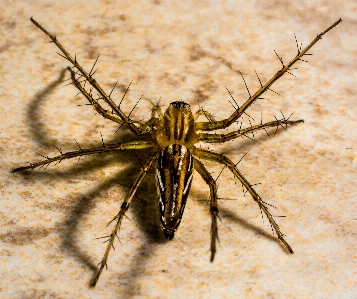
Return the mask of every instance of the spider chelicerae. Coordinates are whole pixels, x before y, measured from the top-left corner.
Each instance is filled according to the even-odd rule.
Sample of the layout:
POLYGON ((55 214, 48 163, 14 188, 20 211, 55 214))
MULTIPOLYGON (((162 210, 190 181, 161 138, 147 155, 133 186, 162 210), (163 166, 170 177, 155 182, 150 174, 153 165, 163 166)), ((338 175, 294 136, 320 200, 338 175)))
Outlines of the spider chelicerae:
MULTIPOLYGON (((150 168, 155 165, 156 171, 157 190, 159 198, 160 224, 165 238, 171 240, 181 221, 193 177, 194 168, 210 188, 211 240, 210 248, 211 254, 210 261, 214 260, 218 235, 217 219, 219 216, 217 190, 216 182, 213 178, 200 159, 213 161, 222 164, 230 170, 246 189, 268 219, 272 228, 276 233, 278 238, 290 253, 294 252, 285 239, 283 234, 269 211, 267 203, 263 201, 253 187, 238 169, 236 164, 223 155, 195 147, 197 142, 214 143, 221 143, 244 136, 255 131, 288 126, 303 122, 303 120, 292 121, 285 117, 266 123, 262 123, 233 131, 227 134, 205 133, 228 128, 246 113, 247 109, 269 89, 273 83, 290 70, 293 65, 302 58, 315 43, 325 34, 340 23, 341 19, 319 34, 304 50, 297 44, 298 53, 286 66, 281 58, 277 55, 283 67, 263 86, 257 74, 261 86, 252 96, 249 92, 249 97, 243 105, 237 108, 227 119, 216 121, 213 116, 201 109, 193 115, 189 104, 182 101, 174 101, 163 113, 157 104, 152 109, 152 117, 145 123, 133 120, 121 110, 120 106, 111 99, 111 94, 107 95, 93 77, 93 68, 88 74, 81 66, 64 48, 53 35, 32 18, 32 22, 47 35, 60 50, 65 58, 73 65, 67 69, 71 72, 72 83, 94 108, 102 116, 119 124, 138 136, 151 135, 151 141, 141 140, 104 145, 99 148, 80 148, 76 151, 64 153, 24 167, 20 167, 13 170, 15 172, 48 165, 53 162, 59 162, 65 159, 109 152, 128 150, 149 150, 149 155, 133 183, 129 192, 123 202, 118 213, 111 222, 116 224, 108 238, 108 244, 97 273, 91 285, 95 286, 103 269, 107 264, 109 254, 119 230, 124 216, 143 179, 150 168), (207 122, 196 121, 198 117, 203 114, 208 118, 207 122), (110 110, 105 110, 99 101, 103 101, 109 106, 110 110), (99 96, 94 98, 92 94, 92 90, 96 91, 99 96), (87 81, 92 88, 88 91, 85 86, 87 81)), ((233 101, 233 97, 227 89, 233 101)))

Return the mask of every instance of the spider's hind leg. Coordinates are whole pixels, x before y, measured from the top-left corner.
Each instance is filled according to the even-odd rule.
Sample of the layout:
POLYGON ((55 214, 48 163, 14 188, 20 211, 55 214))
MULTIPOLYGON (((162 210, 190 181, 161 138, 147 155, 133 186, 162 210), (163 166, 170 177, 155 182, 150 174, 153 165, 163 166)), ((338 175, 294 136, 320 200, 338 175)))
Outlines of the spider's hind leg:
POLYGON ((276 233, 279 239, 292 255, 293 251, 289 244, 288 244, 284 238, 284 234, 280 230, 278 225, 273 218, 273 217, 268 209, 267 205, 260 197, 252 186, 237 168, 233 162, 225 156, 204 150, 202 150, 195 148, 193 151, 193 153, 196 157, 217 162, 227 166, 234 175, 242 183, 258 205, 261 210, 265 214, 269 221, 272 228, 276 233))
POLYGON ((122 220, 124 217, 126 212, 129 208, 130 203, 132 199, 137 191, 144 177, 158 157, 158 153, 154 153, 149 157, 136 178, 128 194, 122 204, 119 212, 111 222, 116 221, 116 224, 112 232, 108 237, 108 244, 103 257, 100 263, 100 267, 98 271, 91 284, 92 287, 94 287, 98 281, 104 267, 107 267, 107 262, 110 250, 115 247, 113 246, 115 237, 118 237, 118 232, 120 228, 122 220))
POLYGON ((210 248, 211 252, 211 257, 210 259, 212 263, 213 261, 215 256, 216 248, 216 242, 218 239, 218 233, 217 218, 219 218, 218 208, 217 201, 217 188, 215 180, 212 177, 208 171, 203 164, 198 159, 194 158, 194 166, 195 170, 199 173, 204 180, 209 186, 210 190, 210 211, 212 219, 211 228, 211 244, 210 248))

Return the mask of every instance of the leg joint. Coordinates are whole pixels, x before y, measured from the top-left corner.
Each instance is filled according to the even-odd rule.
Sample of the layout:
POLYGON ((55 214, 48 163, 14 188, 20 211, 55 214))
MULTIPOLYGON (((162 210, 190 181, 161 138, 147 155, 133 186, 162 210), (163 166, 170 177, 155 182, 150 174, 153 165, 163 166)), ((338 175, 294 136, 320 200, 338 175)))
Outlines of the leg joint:
POLYGON ((125 211, 127 211, 129 208, 129 203, 124 202, 121 206, 121 209, 125 211))
POLYGON ((218 214, 218 207, 216 206, 211 206, 210 210, 212 212, 210 213, 218 214))

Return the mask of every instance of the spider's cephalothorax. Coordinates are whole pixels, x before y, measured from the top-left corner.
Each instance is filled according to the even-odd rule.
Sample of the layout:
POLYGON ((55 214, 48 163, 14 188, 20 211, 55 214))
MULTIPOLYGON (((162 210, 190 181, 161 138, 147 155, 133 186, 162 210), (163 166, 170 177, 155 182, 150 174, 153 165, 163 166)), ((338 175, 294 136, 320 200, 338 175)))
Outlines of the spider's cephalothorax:
POLYGON ((14 172, 48 165, 54 162, 58 163, 65 159, 109 152, 128 150, 149 150, 149 155, 133 183, 131 189, 122 203, 119 211, 113 220, 116 224, 108 238, 108 244, 98 271, 92 283, 94 287, 107 263, 108 257, 126 212, 143 179, 151 167, 156 163, 156 175, 159 200, 160 219, 165 238, 172 239, 180 223, 189 192, 193 174, 193 168, 202 178, 210 188, 211 240, 210 249, 212 262, 215 255, 218 236, 217 217, 218 219, 217 187, 215 181, 200 159, 213 161, 221 164, 228 168, 251 196, 268 219, 278 238, 291 254, 293 252, 270 212, 267 203, 263 201, 254 188, 231 160, 223 155, 195 147, 196 142, 213 143, 222 143, 240 137, 245 137, 253 132, 273 127, 277 130, 279 126, 284 128, 304 121, 301 120, 291 121, 287 118, 277 119, 273 121, 238 129, 225 134, 206 133, 212 131, 228 128, 238 120, 254 102, 260 98, 283 74, 290 71, 292 66, 303 57, 312 46, 325 34, 342 21, 341 19, 336 22, 320 34, 304 49, 298 46, 298 54, 285 66, 282 59, 278 56, 283 67, 263 86, 258 76, 261 87, 240 106, 226 119, 216 121, 209 113, 199 110, 194 116, 189 105, 181 101, 172 102, 163 115, 157 106, 153 108, 153 115, 145 124, 131 119, 115 103, 104 91, 93 77, 92 69, 88 74, 83 68, 63 47, 53 35, 31 18, 32 22, 40 29, 49 36, 73 67, 69 68, 71 75, 72 83, 89 102, 97 112, 104 117, 125 127, 138 137, 151 134, 151 141, 141 140, 104 145, 104 141, 101 147, 84 149, 80 147, 77 151, 67 152, 51 158, 47 157, 43 161, 32 163, 28 166, 16 168, 14 172), (203 114, 209 122, 197 122, 197 117, 203 114), (85 88, 86 81, 92 86, 89 90, 85 88), (110 109, 102 108, 102 100, 110 109), (97 97, 93 97, 93 91, 97 92, 97 97))
POLYGON ((192 148, 197 141, 197 135, 195 131, 195 120, 191 110, 190 105, 184 102, 179 101, 175 102, 172 102, 163 115, 158 124, 156 130, 154 130, 154 139, 156 137, 157 142, 164 148, 171 144, 178 144, 186 146, 188 149, 192 148))

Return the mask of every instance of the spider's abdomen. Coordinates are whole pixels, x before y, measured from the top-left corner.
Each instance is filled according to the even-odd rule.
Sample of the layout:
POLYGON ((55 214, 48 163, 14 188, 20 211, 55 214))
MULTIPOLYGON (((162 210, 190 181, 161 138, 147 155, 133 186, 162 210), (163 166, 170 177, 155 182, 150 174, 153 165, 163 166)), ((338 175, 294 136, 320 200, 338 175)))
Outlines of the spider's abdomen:
POLYGON ((156 175, 159 200, 160 216, 161 226, 163 230, 165 238, 170 240, 174 237, 174 233, 180 223, 184 210, 192 179, 192 174, 193 160, 190 152, 184 145, 172 144, 163 149, 159 157, 156 171, 156 175))
POLYGON ((172 102, 165 112, 157 127, 157 140, 161 146, 165 148, 171 144, 179 144, 183 145, 189 149, 192 147, 197 140, 197 136, 195 132, 195 123, 193 115, 190 109, 189 104, 182 102, 172 102))

